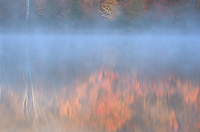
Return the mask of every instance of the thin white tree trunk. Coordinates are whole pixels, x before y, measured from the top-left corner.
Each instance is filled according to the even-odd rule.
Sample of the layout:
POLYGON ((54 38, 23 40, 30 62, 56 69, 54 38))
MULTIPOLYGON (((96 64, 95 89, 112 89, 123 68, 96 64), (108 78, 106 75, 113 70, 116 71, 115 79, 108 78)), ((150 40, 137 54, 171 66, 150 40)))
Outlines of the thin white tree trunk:
POLYGON ((29 18, 30 6, 30 0, 27 0, 26 3, 26 20, 30 19, 29 18))

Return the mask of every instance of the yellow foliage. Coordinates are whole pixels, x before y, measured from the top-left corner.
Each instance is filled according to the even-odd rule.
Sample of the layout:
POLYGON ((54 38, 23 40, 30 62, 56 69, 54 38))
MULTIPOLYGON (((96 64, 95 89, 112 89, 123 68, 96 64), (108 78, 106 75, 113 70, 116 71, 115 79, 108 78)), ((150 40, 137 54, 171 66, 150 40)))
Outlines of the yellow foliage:
POLYGON ((102 2, 100 6, 100 12, 102 16, 107 18, 107 19, 111 20, 111 21, 116 19, 121 13, 119 8, 120 8, 117 1, 115 0, 106 0, 102 2))

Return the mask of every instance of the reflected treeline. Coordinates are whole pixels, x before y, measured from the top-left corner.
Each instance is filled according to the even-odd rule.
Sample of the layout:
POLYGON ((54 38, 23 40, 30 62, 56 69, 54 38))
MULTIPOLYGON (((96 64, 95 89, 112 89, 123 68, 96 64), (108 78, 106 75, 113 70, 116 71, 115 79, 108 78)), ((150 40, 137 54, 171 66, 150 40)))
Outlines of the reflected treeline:
POLYGON ((29 111, 29 115, 24 113, 23 99, 24 95, 21 93, 14 92, 13 90, 2 87, 0 102, 0 115, 1 119, 0 122, 1 130, 6 131, 20 131, 24 132, 35 131, 45 131, 49 132, 53 131, 68 132, 68 131, 77 132, 83 131, 90 132, 128 132, 132 131, 143 132, 147 131, 156 132, 164 131, 165 132, 186 132, 190 131, 195 132, 199 132, 200 128, 200 86, 198 82, 192 80, 182 79, 173 75, 169 76, 170 77, 155 80, 151 78, 145 79, 140 77, 140 75, 136 73, 130 73, 129 75, 119 74, 110 70, 99 69, 88 77, 76 80, 76 82, 71 85, 64 85, 61 87, 58 86, 56 91, 47 94, 48 87, 40 86, 34 87, 34 101, 31 97, 30 102, 31 103, 28 107, 29 111))

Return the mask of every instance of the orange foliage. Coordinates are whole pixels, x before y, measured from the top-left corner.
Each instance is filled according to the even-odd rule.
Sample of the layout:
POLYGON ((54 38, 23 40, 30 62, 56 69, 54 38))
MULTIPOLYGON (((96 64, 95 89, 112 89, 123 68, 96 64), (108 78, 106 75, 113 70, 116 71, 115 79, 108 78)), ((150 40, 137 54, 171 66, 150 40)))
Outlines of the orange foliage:
POLYGON ((113 20, 117 19, 118 15, 119 17, 121 13, 119 4, 117 0, 104 0, 100 5, 100 12, 102 16, 112 21, 113 20))
MULTIPOLYGON (((32 120, 27 120, 25 117, 22 102, 22 98, 17 94, 10 90, 9 92, 2 91, 0 101, 0 118, 1 116, 0 126, 4 126, 3 130, 11 127, 10 124, 13 124, 29 122, 30 127, 33 128, 38 127, 38 130, 43 127, 45 122, 47 127, 54 124, 57 131, 70 131, 72 129, 85 129, 111 132, 118 131, 123 127, 134 131, 142 131, 151 130, 156 132, 165 131, 172 131, 176 132, 181 130, 186 131, 198 132, 200 130, 199 115, 199 100, 200 88, 197 82, 186 79, 181 79, 174 76, 170 76, 166 78, 153 79, 149 78, 141 78, 134 74, 129 76, 119 74, 112 71, 105 70, 101 70, 98 72, 93 74, 83 82, 77 82, 68 88, 74 90, 69 92, 64 87, 56 100, 50 98, 49 103, 44 102, 44 96, 37 93, 41 93, 36 91, 35 97, 37 97, 38 102, 36 106, 39 110, 37 120, 35 119, 34 110, 30 104, 30 116, 32 120), (59 130, 57 124, 61 125, 59 130), (40 105, 39 101, 43 102, 40 105), (54 107, 54 102, 57 107, 54 107), (34 125, 31 124, 34 120, 34 125)), ((19 127, 14 125, 12 125, 13 131, 19 127)))
POLYGON ((83 0, 82 2, 81 0, 81 5, 83 9, 83 11, 87 18, 88 17, 94 17, 98 16, 98 0, 83 0))
POLYGON ((119 75, 112 72, 106 71, 101 70, 100 72, 89 77, 89 78, 88 82, 82 84, 77 86, 76 89, 75 96, 64 102, 60 107, 60 114, 62 117, 69 118, 77 118, 74 116, 80 116, 84 115, 87 119, 89 116, 91 124, 93 124, 92 127, 99 127, 99 129, 104 129, 105 127, 107 131, 116 131, 121 128, 121 125, 125 123, 125 121, 129 120, 131 116, 131 110, 129 106, 133 103, 134 99, 133 96, 129 95, 128 89, 123 89, 117 88, 117 89, 113 87, 114 83, 114 82, 118 81, 119 77, 119 75), (82 112, 83 108, 85 112, 83 114, 82 112), (124 93, 123 95, 120 93, 124 93))
POLYGON ((69 2, 68 4, 66 0, 59 0, 58 3, 57 7, 58 5, 59 9, 58 7, 58 13, 56 17, 61 18, 67 18, 69 15, 69 10, 70 12, 69 7, 69 2))
POLYGON ((199 88, 195 88, 197 89, 193 89, 191 90, 186 92, 184 98, 186 103, 191 103, 191 104, 196 102, 197 101, 197 97, 199 92, 199 88))
POLYGON ((41 16, 45 16, 45 9, 46 1, 48 0, 36 0, 37 5, 37 9, 36 9, 39 15, 41 16))
POLYGON ((60 116, 67 119, 74 119, 80 121, 80 126, 84 126, 83 122, 89 127, 105 131, 116 131, 120 129, 127 121, 133 118, 134 120, 134 112, 130 106, 135 104, 135 99, 143 100, 144 105, 143 112, 143 116, 147 127, 150 121, 157 123, 151 127, 155 130, 160 130, 164 129, 169 130, 178 131, 179 127, 177 117, 173 109, 169 109, 166 102, 166 98, 169 98, 173 95, 178 92, 184 99, 185 103, 194 104, 197 100, 199 89, 198 85, 187 80, 182 80, 173 76, 171 76, 166 79, 160 79, 156 80, 146 79, 149 81, 140 80, 136 75, 130 76, 125 77, 111 71, 101 70, 97 73, 95 73, 89 77, 87 81, 86 81, 81 84, 76 84, 74 93, 68 99, 64 99, 59 107, 60 112, 60 116), (150 99, 155 96, 157 98, 155 102, 151 102, 150 99), (145 102, 146 98, 149 101, 145 102))

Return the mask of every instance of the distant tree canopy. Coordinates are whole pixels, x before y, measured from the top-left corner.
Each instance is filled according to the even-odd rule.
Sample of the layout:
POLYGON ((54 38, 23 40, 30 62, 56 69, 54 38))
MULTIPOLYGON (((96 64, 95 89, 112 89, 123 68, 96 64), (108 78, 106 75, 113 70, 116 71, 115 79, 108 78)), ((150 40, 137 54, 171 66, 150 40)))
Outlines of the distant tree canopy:
POLYGON ((140 0, 126 0, 121 4, 123 8, 124 15, 129 19, 138 18, 136 17, 141 16, 144 10, 144 2, 140 0))
MULTIPOLYGON (((180 12, 174 10, 174 8, 185 3, 191 5, 199 11, 200 5, 200 0, 30 0, 30 13, 29 19, 37 21, 38 20, 48 21, 51 20, 65 20, 63 21, 78 19, 90 19, 88 20, 99 18, 104 20, 113 21, 117 20, 120 18, 126 19, 128 21, 133 20, 139 17, 146 16, 144 15, 152 11, 160 12, 169 15, 179 15, 180 12)), ((5 23, 10 22, 13 20, 20 20, 25 21, 26 17, 27 8, 26 7, 26 0, 19 0, 15 1, 11 0, 0 0, 0 23, 5 23)), ((162 17, 162 15, 159 16, 162 17)))
POLYGON ((100 7, 100 12, 102 16, 110 20, 114 20, 120 15, 119 2, 118 4, 117 0, 103 0, 102 2, 101 0, 100 7))

